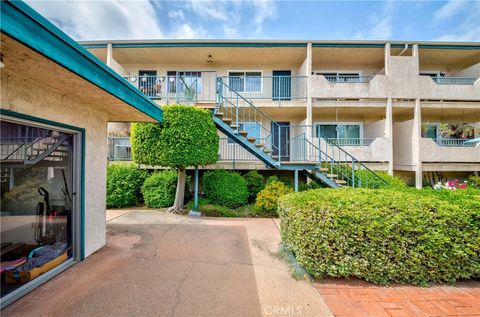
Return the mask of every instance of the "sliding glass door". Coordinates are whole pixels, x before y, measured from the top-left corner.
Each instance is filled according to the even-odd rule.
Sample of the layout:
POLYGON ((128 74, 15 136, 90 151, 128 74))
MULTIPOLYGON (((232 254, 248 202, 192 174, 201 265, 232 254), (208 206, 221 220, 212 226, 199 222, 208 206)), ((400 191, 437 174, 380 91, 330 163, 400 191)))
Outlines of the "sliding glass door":
POLYGON ((78 142, 81 138, 78 132, 65 130, 39 124, 2 117, 1 124, 0 154, 1 158, 1 220, 0 224, 1 234, 1 289, 2 305, 15 299, 45 280, 45 276, 79 257, 80 240, 78 227, 80 226, 79 201, 77 194, 80 194, 79 176, 81 172, 79 166, 81 159, 78 142))

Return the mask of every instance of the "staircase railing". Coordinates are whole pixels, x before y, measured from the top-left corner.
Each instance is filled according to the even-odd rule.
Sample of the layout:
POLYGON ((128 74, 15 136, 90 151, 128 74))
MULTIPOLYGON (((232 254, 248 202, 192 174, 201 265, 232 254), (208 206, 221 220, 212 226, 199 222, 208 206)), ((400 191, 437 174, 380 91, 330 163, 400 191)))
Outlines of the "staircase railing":
POLYGON ((223 82, 221 78, 217 78, 217 99, 215 109, 215 114, 222 113, 224 119, 227 118, 231 121, 230 126, 235 130, 236 134, 242 134, 242 132, 251 132, 251 136, 247 134, 247 139, 250 137, 256 137, 255 143, 261 145, 265 153, 273 153, 273 156, 277 156, 277 161, 280 162, 280 154, 282 153, 281 142, 275 140, 280 140, 281 128, 279 124, 273 120, 265 113, 256 107, 247 99, 223 82), (262 140, 263 143, 258 143, 257 140, 262 140))
MULTIPOLYGON (((328 138, 322 136, 318 137, 318 147, 306 135, 313 135, 313 129, 300 128, 306 129, 299 134, 287 140, 286 146, 290 150, 289 159, 293 161, 312 163, 329 178, 326 181, 335 183, 331 185, 345 185, 353 187, 361 187, 378 188, 386 183, 383 179, 359 161, 328 138)), ((247 131, 242 131, 246 124, 251 124, 250 129, 256 130, 253 134, 255 135, 254 142, 260 139, 265 140, 261 147, 270 148, 277 157, 278 166, 281 166, 282 150, 282 126, 271 118, 252 103, 219 78, 217 82, 217 98, 214 112, 217 116, 221 115, 224 123, 228 123, 235 133, 245 137, 247 131)), ((288 127, 288 134, 284 136, 290 135, 291 127, 288 127)))
POLYGON ((322 155, 326 158, 320 158, 321 166, 328 169, 334 174, 342 174, 348 186, 355 187, 377 188, 386 185, 386 181, 369 168, 331 140, 323 135, 319 135, 318 142, 319 151, 323 147, 323 151, 320 151, 320 155, 322 155))

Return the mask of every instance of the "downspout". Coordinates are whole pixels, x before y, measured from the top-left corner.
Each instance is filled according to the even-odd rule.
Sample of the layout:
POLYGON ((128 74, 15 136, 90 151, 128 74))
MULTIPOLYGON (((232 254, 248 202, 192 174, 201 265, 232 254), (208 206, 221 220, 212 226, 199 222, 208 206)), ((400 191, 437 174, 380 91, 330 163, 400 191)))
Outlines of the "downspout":
POLYGON ((408 48, 408 44, 405 44, 405 45, 404 49, 400 52, 398 56, 402 56, 402 55, 408 48))

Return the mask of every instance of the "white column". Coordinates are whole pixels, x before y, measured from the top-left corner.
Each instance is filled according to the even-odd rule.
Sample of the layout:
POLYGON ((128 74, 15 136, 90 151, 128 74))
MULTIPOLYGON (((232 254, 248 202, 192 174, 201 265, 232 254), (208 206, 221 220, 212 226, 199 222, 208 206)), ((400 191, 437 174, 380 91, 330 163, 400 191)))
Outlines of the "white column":
POLYGON ((307 79, 307 88, 306 121, 306 125, 309 127, 306 129, 307 135, 307 139, 311 139, 312 137, 312 131, 311 127, 313 123, 312 99, 311 94, 311 89, 312 67, 312 43, 308 43, 307 46, 307 61, 306 65, 307 79))
POLYGON ((419 44, 413 44, 412 49, 412 56, 417 57, 419 56, 418 45, 419 44))
POLYGON ((388 173, 389 175, 393 175, 393 111, 392 98, 388 98, 387 100, 386 107, 386 112, 385 133, 385 137, 389 138, 390 143, 389 150, 389 155, 390 159, 388 165, 388 173))
POLYGON ((415 170, 415 184, 416 188, 421 189, 422 187, 422 165, 420 152, 421 132, 421 121, 422 123, 421 114, 421 106, 420 99, 415 99, 414 114, 414 119, 412 135, 412 158, 415 170))
POLYGON ((384 63, 385 75, 388 76, 389 74, 389 61, 391 53, 391 45, 390 43, 386 43, 385 45, 384 54, 384 63))
POLYGON ((107 66, 111 67, 112 66, 113 52, 113 47, 111 43, 107 43, 107 51, 106 62, 107 66))

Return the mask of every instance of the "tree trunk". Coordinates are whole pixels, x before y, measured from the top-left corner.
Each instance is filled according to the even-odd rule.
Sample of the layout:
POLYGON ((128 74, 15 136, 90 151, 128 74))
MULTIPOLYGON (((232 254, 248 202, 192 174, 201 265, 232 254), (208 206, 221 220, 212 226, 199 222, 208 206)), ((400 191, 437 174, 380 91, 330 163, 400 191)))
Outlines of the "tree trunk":
POLYGON ((183 209, 184 204, 185 188, 186 172, 185 168, 178 168, 178 175, 176 193, 174 205, 167 211, 174 213, 178 213, 182 211, 183 209))

